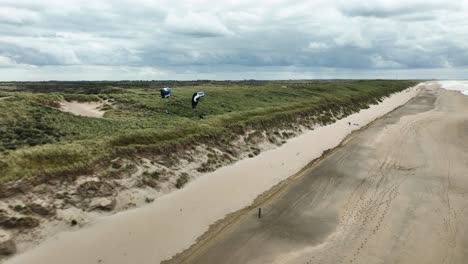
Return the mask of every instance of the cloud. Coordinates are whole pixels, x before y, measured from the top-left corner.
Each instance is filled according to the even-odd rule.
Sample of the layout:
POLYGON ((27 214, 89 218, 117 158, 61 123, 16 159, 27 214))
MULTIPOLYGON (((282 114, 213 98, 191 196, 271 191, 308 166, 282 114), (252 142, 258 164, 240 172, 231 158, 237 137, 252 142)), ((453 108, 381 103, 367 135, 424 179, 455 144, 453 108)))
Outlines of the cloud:
POLYGON ((11 58, 15 61, 21 64, 27 64, 39 66, 59 64, 56 58, 46 53, 44 53, 37 49, 33 48, 24 47, 13 43, 1 42, 0 40, 0 56, 3 56, 11 58))
POLYGON ((2 56, 0 56, 0 68, 8 67, 12 67, 16 66, 17 63, 15 61, 8 57, 2 56))
POLYGON ((337 46, 346 47, 356 47, 364 49, 373 47, 372 46, 372 39, 367 38, 363 36, 363 34, 359 31, 347 31, 349 32, 345 32, 338 36, 334 38, 334 42, 337 46))
POLYGON ((7 69, 24 69, 31 70, 32 68, 36 68, 36 66, 32 65, 19 63, 12 58, 5 56, 0 55, 0 68, 7 69))
POLYGON ((460 74, 468 67, 468 33, 464 23, 468 9, 468 0, 450 2, 439 0, 377 0, 373 1, 357 0, 257 0, 218 1, 212 0, 101 0, 40 1, 34 0, 2 0, 0 11, 0 41, 1 81, 30 76, 55 79, 86 78, 104 79, 111 78, 176 78, 244 78, 295 77, 352 76, 356 77, 376 75, 391 76, 394 71, 406 71, 416 78, 430 72, 436 76, 460 74))
POLYGON ((5 7, 0 6, 0 23, 22 24, 39 22, 41 20, 41 16, 36 12, 24 9, 19 8, 5 7))
POLYGON ((206 14, 189 11, 188 13, 184 14, 174 14, 172 13, 168 14, 164 22, 169 30, 178 33, 188 35, 196 37, 206 37, 229 36, 234 34, 215 16, 211 14, 206 14))
POLYGON ((347 15, 353 16, 374 17, 383 18, 410 15, 415 15, 420 17, 433 18, 435 17, 436 13, 442 10, 455 10, 460 7, 460 4, 455 1, 449 2, 442 0, 420 0, 402 1, 380 0, 369 1, 363 0, 357 1, 345 1, 341 2, 340 10, 347 15))
POLYGON ((310 50, 313 52, 321 52, 325 51, 329 49, 329 45, 328 45, 324 43, 318 42, 313 42, 313 41, 309 43, 308 48, 310 50))
POLYGON ((394 68, 398 69, 399 68, 403 68, 403 65, 390 59, 382 57, 381 55, 376 55, 372 57, 371 60, 372 63, 375 68, 394 68))

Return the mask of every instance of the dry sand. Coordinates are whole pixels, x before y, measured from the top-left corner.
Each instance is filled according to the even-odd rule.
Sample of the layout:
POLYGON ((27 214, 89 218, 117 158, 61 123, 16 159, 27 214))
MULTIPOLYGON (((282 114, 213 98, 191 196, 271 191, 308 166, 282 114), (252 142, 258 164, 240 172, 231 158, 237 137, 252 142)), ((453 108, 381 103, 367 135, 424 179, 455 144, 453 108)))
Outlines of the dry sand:
POLYGON ((418 93, 422 86, 417 86, 391 96, 379 104, 343 119, 333 124, 307 132, 276 149, 264 152, 251 159, 246 159, 208 174, 188 184, 185 188, 162 197, 152 204, 138 209, 120 213, 114 216, 104 217, 87 227, 77 231, 65 232, 51 238, 36 248, 10 259, 7 263, 40 263, 44 264, 65 263, 110 263, 114 264, 125 263, 156 263, 169 258, 192 245, 208 228, 211 224, 228 214, 248 206, 260 194, 299 171, 312 160, 321 156, 324 151, 338 145, 352 131, 358 129, 399 106, 404 104, 418 93))
POLYGON ((241 220, 227 228, 219 235, 190 254, 187 262, 208 264, 213 263, 318 263, 326 264, 345 263, 468 263, 468 97, 457 92, 440 89, 433 83, 406 105, 378 120, 364 130, 349 137, 344 145, 308 169, 284 191, 262 206, 263 218, 257 219, 255 210, 245 213, 241 220))
POLYGON ((74 101, 70 102, 64 101, 65 102, 61 102, 61 108, 60 108, 62 111, 69 112, 73 114, 83 116, 100 118, 104 116, 105 111, 102 111, 98 108, 102 106, 102 102, 78 102, 74 101))

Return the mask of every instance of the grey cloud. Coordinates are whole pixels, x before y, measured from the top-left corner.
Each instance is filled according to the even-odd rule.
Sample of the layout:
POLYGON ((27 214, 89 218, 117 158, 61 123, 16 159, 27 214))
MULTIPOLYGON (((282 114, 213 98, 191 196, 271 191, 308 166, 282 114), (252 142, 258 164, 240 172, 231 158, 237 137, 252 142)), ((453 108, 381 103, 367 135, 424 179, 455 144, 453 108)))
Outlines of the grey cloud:
POLYGON ((33 23, 38 22, 41 20, 41 15, 37 12, 26 9, 12 7, 4 6, 0 6, 0 23, 13 24, 17 25, 33 23))
POLYGON ((235 76, 251 76, 257 71, 259 80, 264 76, 284 76, 277 71, 285 71, 291 76, 302 76, 319 68, 324 77, 339 71, 342 77, 345 72, 366 75, 371 72, 393 71, 402 69, 416 73, 423 69, 450 69, 458 73, 460 69, 468 67, 468 35, 463 26, 468 1, 447 4, 441 0, 384 1, 334 0, 313 2, 302 0, 293 2, 260 0, 253 2, 245 0, 231 2, 182 0, 177 2, 166 0, 131 0, 103 1, 74 0, 66 1, 4 0, 8 10, 23 10, 8 20, 0 18, 0 56, 2 60, 1 80, 21 71, 35 74, 31 76, 53 76, 52 69, 56 74, 55 79, 76 76, 71 70, 85 71, 94 69, 87 77, 96 79, 100 72, 103 78, 127 76, 123 73, 134 72, 135 78, 172 78, 235 76), (39 66, 25 69, 24 65, 39 66))
POLYGON ((194 12, 191 11, 185 14, 178 14, 170 13, 165 17, 164 23, 170 31, 195 37, 207 37, 228 36, 233 34, 219 19, 218 17, 213 15, 209 14, 194 12))
POLYGON ((26 64, 39 66, 48 65, 58 65, 62 63, 54 57, 49 54, 44 53, 32 48, 26 48, 15 45, 0 42, 0 55, 9 58, 18 63, 22 64, 26 64))
POLYGON ((438 12, 442 10, 455 10, 460 7, 460 4, 456 2, 449 2, 441 0, 429 0, 425 1, 417 0, 403 2, 397 1, 387 1, 378 0, 374 1, 356 1, 357 3, 350 1, 340 7, 340 11, 347 15, 351 16, 374 17, 383 18, 399 16, 413 16, 421 18, 433 18, 436 16, 433 12, 438 12))

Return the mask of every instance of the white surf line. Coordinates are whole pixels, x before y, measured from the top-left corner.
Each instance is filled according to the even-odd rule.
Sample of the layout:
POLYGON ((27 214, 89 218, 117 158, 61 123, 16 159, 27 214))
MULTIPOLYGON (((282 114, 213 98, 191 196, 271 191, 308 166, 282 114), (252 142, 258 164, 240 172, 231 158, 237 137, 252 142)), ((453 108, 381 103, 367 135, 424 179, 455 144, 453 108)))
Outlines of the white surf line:
POLYGON ((182 189, 164 196, 147 206, 99 219, 88 227, 75 231, 58 234, 31 250, 10 259, 7 263, 49 264, 62 263, 74 264, 103 263, 122 264, 126 263, 153 264, 170 258, 188 248, 215 222, 228 214, 239 210, 251 204, 257 196, 299 171, 312 160, 321 156, 325 150, 336 147, 350 133, 404 104, 417 94, 422 85, 420 85, 392 95, 379 104, 337 121, 333 124, 318 128, 290 140, 279 148, 263 152, 254 158, 245 159, 198 178, 182 189))
POLYGON ((438 82, 441 86, 443 88, 447 90, 450 90, 459 91, 463 94, 468 96, 468 81, 438 81, 438 82))

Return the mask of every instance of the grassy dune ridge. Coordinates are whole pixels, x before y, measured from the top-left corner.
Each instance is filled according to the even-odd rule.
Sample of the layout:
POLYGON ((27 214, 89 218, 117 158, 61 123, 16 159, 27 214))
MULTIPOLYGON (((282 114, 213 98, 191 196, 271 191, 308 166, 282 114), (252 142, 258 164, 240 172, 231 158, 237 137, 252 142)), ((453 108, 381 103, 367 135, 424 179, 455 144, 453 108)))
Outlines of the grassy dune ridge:
POLYGON ((335 116, 346 116, 376 103, 384 97, 417 84, 413 81, 395 81, 375 80, 371 81, 312 81, 282 82, 210 82, 206 81, 192 82, 68 82, 22 83, 0 83, 0 182, 39 176, 65 176, 71 173, 92 172, 96 164, 122 155, 131 156, 136 154, 173 152, 202 142, 217 141, 222 144, 250 129, 269 130, 288 127, 291 123, 307 119, 309 123, 324 124, 333 122, 335 116), (104 118, 83 117, 60 111, 59 107, 62 100, 83 102, 90 101, 106 101, 104 118), (191 108, 190 101, 192 94, 197 91, 204 91, 206 95, 195 110, 191 108), (163 101, 159 95, 159 88, 172 84, 172 97, 163 101), (171 114, 165 114, 164 109, 168 109, 171 114))

